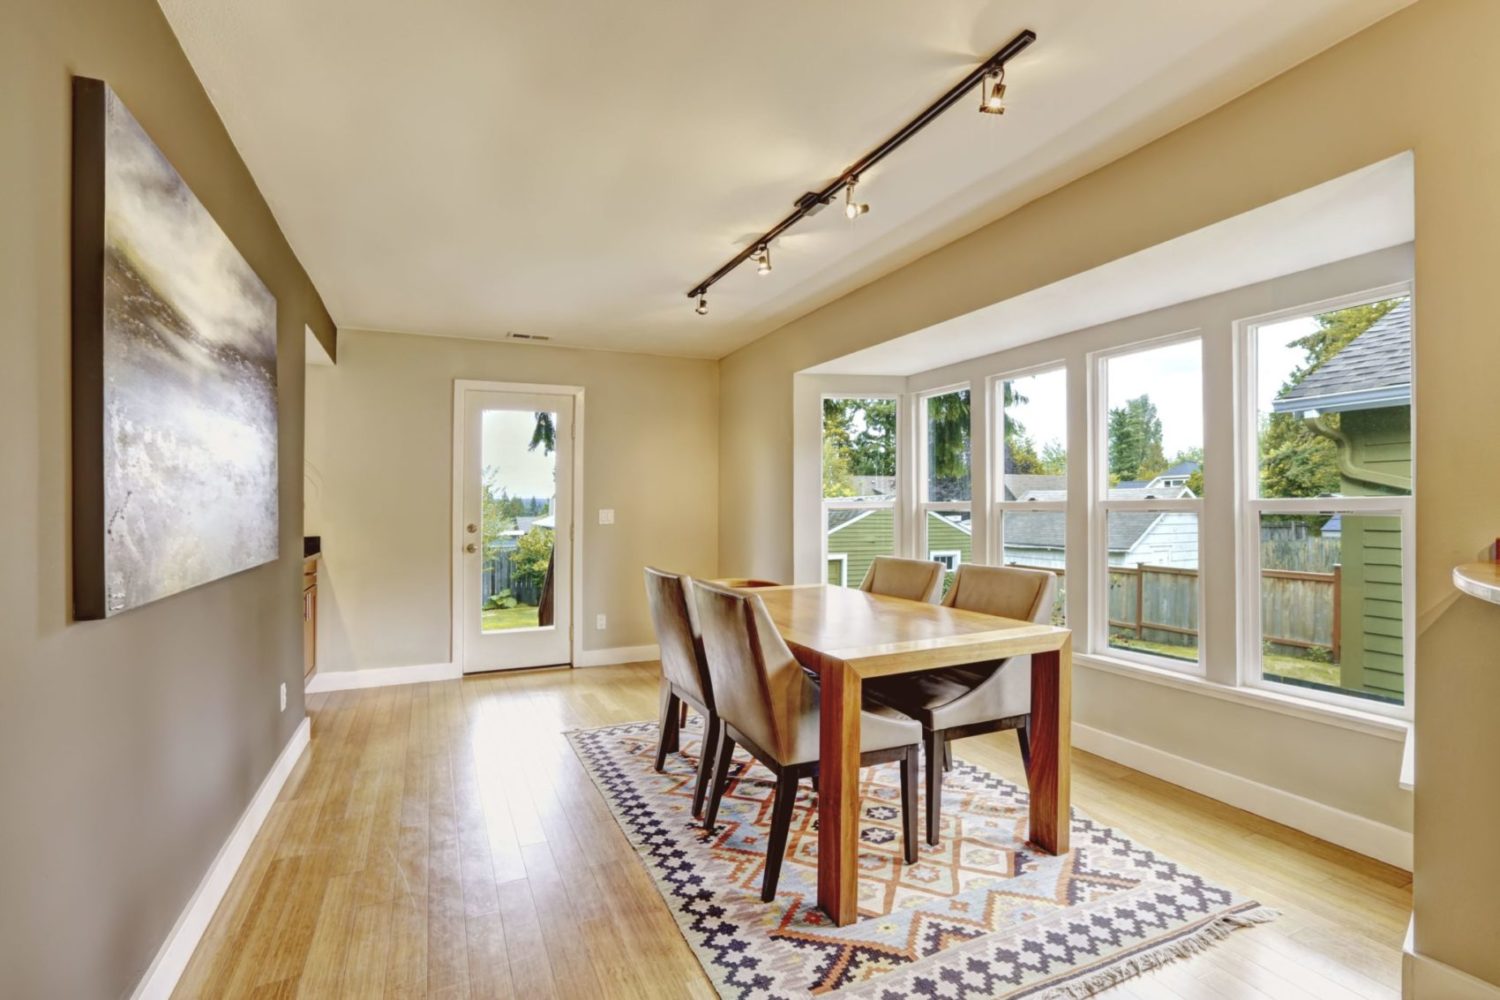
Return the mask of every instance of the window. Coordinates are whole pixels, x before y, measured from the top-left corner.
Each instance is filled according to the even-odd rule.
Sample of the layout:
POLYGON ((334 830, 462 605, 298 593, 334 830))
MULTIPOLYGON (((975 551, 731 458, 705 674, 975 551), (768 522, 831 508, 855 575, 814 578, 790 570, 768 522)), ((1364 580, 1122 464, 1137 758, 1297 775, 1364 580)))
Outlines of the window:
POLYGON ((897 554, 897 447, 898 401, 895 397, 824 397, 823 402, 822 469, 824 566, 825 582, 841 586, 858 585, 876 556, 897 554))
POLYGON ((1054 624, 1066 625, 1067 385, 1065 368, 1057 367, 996 380, 994 412, 999 416, 994 467, 1000 471, 993 523, 999 526, 1000 564, 1045 569, 1058 575, 1058 589, 1052 617, 1054 624))
POLYGON ((930 553, 932 560, 941 563, 949 573, 954 572, 962 561, 962 552, 957 550, 935 550, 930 553))
POLYGON ((1194 336, 1104 355, 1098 358, 1098 391, 1095 398, 1095 440, 1102 443, 1093 456, 1095 512, 1091 541, 1096 590, 1093 607, 1108 611, 1095 614, 1097 648, 1107 647, 1123 657, 1181 669, 1199 670, 1202 636, 1199 574, 1204 426, 1202 353, 1200 340, 1194 336))
POLYGON ((1249 465, 1244 476, 1245 534, 1242 540, 1246 615, 1242 627, 1242 659, 1249 683, 1315 698, 1356 702, 1363 707, 1402 707, 1410 687, 1412 563, 1412 311, 1409 293, 1404 289, 1243 324, 1248 385, 1242 433, 1249 465))
POLYGON ((960 562, 972 561, 971 405, 969 388, 960 388, 919 397, 921 428, 922 481, 919 508, 921 523, 918 539, 926 558, 945 562, 949 569, 943 590, 951 584, 952 572, 960 562), (939 557, 952 555, 951 563, 939 557))

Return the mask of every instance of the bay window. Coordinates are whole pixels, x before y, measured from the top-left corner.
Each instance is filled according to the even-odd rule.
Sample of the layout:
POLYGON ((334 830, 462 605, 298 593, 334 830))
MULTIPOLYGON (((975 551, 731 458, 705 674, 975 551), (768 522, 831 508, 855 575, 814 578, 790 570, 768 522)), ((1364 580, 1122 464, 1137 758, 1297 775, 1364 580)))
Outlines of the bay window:
POLYGON ((1318 700, 1340 701, 1379 711, 1401 709, 1409 692, 1412 636, 1412 313, 1409 289, 1401 286, 1354 298, 1241 323, 1245 405, 1241 432, 1246 465, 1242 475, 1244 595, 1241 629, 1242 668, 1247 683, 1318 700))
POLYGON ((1067 410, 1066 368, 1054 366, 994 380, 993 410, 997 417, 995 468, 999 470, 992 524, 999 527, 997 548, 1001 564, 1047 570, 1056 574, 1059 582, 1051 620, 1058 625, 1066 624, 1067 410))
POLYGON ((1092 596, 1095 649, 1109 649, 1113 656, 1199 672, 1203 630, 1199 575, 1203 505, 1204 422, 1202 344, 1196 335, 1097 355, 1092 420, 1095 427, 1093 465, 1094 518, 1091 532, 1092 596))

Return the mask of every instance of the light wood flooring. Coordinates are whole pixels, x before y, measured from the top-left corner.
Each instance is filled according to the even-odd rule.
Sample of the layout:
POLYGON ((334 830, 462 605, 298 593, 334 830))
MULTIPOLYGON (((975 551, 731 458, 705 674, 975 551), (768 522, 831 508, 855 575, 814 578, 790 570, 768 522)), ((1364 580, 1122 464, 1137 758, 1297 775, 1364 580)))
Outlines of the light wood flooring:
MULTIPOLYGON (((657 667, 642 664, 601 669, 532 671, 428 684, 333 693, 309 698, 313 739, 262 828, 179 985, 177 997, 523 998, 568 997, 709 997, 715 995, 665 905, 561 733, 565 730, 655 717, 657 667)), ((1410 875, 1091 755, 1074 754, 1073 804, 1144 845, 1283 912, 1276 923, 1236 932, 1208 952, 1111 989, 1108 998, 1254 998, 1338 1000, 1399 997, 1401 943, 1411 906, 1410 875)), ((956 743, 957 755, 1019 782, 1023 777, 1012 733, 956 743)))

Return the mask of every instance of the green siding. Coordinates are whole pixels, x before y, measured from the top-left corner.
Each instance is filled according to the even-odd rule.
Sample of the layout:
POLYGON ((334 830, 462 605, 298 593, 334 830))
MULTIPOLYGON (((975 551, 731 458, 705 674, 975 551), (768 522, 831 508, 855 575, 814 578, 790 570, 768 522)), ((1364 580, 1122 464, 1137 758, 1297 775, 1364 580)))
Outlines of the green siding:
MULTIPOLYGON (((894 554, 894 527, 893 512, 887 508, 871 512, 829 532, 827 550, 830 558, 841 554, 847 556, 847 586, 858 586, 876 556, 894 554)), ((927 551, 959 551, 961 562, 972 562, 972 535, 936 515, 928 515, 927 551)), ((835 561, 831 558, 825 570, 825 582, 837 582, 835 561)))

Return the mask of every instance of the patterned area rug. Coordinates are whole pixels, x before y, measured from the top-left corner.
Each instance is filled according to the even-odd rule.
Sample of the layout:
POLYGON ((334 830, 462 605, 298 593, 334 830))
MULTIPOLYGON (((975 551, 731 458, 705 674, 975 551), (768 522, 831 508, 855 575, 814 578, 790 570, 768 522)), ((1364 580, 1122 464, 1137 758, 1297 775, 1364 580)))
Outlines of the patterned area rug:
POLYGON ((816 806, 808 781, 802 783, 775 902, 759 900, 774 783, 771 773, 738 751, 713 837, 690 819, 700 728, 695 714, 664 774, 653 771, 656 723, 644 722, 568 733, 572 744, 648 869, 712 982, 726 998, 775 998, 820 995, 854 998, 1084 997, 1176 958, 1198 952, 1238 928, 1272 919, 1276 914, 1138 846, 1074 811, 1073 850, 1061 858, 1042 854, 1026 845, 1027 794, 991 773, 959 761, 945 779, 942 842, 936 849, 923 843, 918 865, 902 865, 897 764, 863 770, 859 901, 861 919, 846 928, 833 927, 816 906, 816 806))

